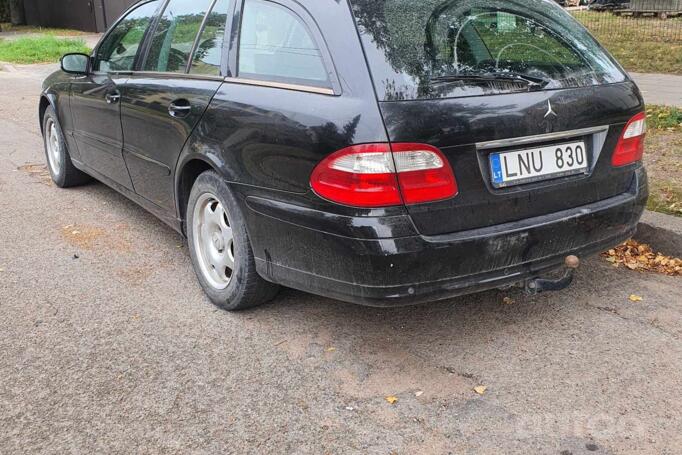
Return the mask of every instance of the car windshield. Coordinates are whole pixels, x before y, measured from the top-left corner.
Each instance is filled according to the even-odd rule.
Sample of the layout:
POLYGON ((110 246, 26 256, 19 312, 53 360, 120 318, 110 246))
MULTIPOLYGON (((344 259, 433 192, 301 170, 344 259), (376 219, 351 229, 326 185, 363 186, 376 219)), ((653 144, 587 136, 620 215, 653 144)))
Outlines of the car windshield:
POLYGON ((625 75, 589 33, 565 11, 550 0, 425 0, 417 2, 412 0, 352 0, 353 9, 379 97, 386 101, 482 95, 523 91, 584 87, 625 81, 625 75))

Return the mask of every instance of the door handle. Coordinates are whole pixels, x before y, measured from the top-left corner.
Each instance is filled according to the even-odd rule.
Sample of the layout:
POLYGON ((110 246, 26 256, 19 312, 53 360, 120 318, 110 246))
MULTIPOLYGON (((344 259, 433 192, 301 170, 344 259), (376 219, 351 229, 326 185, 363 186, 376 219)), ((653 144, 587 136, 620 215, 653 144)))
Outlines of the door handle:
POLYGON ((170 115, 174 117, 184 117, 190 114, 192 107, 189 101, 185 99, 179 99, 172 102, 169 106, 168 110, 170 115))
POLYGON ((112 93, 108 93, 105 95, 105 99, 108 104, 115 104, 119 102, 121 97, 120 93, 118 92, 110 92, 112 93))

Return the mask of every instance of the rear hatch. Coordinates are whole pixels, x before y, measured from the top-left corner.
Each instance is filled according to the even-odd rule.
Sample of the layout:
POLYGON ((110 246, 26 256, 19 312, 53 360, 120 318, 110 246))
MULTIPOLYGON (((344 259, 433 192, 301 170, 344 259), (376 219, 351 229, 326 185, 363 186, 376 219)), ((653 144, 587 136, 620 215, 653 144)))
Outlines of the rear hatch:
POLYGON ((436 235, 505 223, 585 205, 626 192, 633 181, 633 167, 612 167, 611 154, 628 120, 644 108, 637 87, 626 78, 622 70, 579 24, 560 8, 541 0, 462 0, 413 2, 408 0, 353 0, 353 7, 390 142, 426 143, 439 148, 453 167, 460 194, 447 200, 406 207, 419 231, 425 235, 436 235), (500 176, 500 163, 505 163, 504 176, 500 176))

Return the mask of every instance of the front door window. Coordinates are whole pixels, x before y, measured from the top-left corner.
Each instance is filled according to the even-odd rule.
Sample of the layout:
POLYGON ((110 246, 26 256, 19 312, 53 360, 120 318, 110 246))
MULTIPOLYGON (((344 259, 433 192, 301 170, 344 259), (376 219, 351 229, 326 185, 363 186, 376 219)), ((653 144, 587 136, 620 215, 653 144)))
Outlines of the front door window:
POLYGON ((129 71, 133 70, 135 60, 144 37, 145 33, 161 3, 161 0, 155 0, 142 4, 133 10, 115 26, 100 45, 95 58, 94 71, 106 72, 129 71))
POLYGON ((162 72, 185 73, 193 46, 205 15, 212 4, 212 0, 171 0, 165 10, 154 33, 144 67, 146 71, 162 72))

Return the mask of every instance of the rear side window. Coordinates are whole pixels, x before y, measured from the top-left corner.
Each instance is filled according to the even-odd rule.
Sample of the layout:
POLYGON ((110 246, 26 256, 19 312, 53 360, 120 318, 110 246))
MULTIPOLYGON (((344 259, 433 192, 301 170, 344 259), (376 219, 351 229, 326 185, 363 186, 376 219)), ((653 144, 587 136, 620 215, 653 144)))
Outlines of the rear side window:
POLYGON ((212 2, 211 0, 170 0, 159 21, 153 36, 144 67, 145 71, 185 73, 193 45, 205 16, 212 2))
POLYGON ((352 0, 353 9, 379 96, 385 100, 395 100, 483 95, 521 91, 584 87, 624 81, 626 77, 608 55, 580 24, 554 2, 543 0, 427 0, 416 2, 409 0, 352 0))
POLYGON ((238 65, 239 77, 279 82, 286 82, 325 87, 330 85, 322 54, 306 24, 295 12, 278 4, 262 0, 246 0, 242 16, 241 32, 239 44, 239 61, 238 65))
POLYGON ((218 0, 209 14, 206 20, 205 26, 200 36, 192 62, 190 72, 194 74, 209 75, 220 75, 220 71, 228 9, 230 4, 230 0, 218 0))
POLYGON ((95 57, 94 70, 103 72, 132 71, 135 59, 147 29, 151 23, 155 13, 161 4, 161 0, 155 0, 143 4, 134 9, 116 25, 101 43, 95 57))

